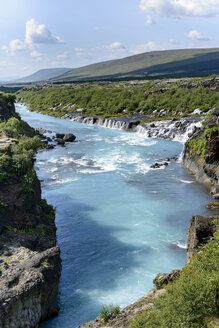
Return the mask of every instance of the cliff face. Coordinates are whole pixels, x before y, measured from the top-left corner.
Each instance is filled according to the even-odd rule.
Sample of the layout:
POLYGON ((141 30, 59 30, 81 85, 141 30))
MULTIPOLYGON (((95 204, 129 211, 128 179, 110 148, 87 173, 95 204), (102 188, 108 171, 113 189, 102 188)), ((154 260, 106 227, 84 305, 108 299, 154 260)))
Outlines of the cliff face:
POLYGON ((12 113, 15 113, 15 110, 13 102, 13 96, 9 96, 9 99, 0 98, 0 121, 8 120, 11 116, 12 113))
POLYGON ((198 181, 206 185, 214 195, 219 192, 219 151, 219 108, 217 108, 212 111, 210 117, 207 117, 204 124, 201 128, 195 128, 190 135, 190 139, 186 142, 183 157, 183 166, 193 173, 198 181))
POLYGON ((217 220, 219 223, 219 215, 213 215, 211 216, 193 216, 187 233, 187 256, 188 260, 194 253, 194 251, 198 251, 198 247, 199 247, 205 244, 210 240, 212 239, 214 234, 217 230, 217 226, 213 223, 217 220))
POLYGON ((29 126, 25 123, 16 118, 10 118, 14 115, 13 106, 7 105, 7 99, 0 99, 0 119, 5 122, 0 125, 0 247, 0 328, 35 327, 40 321, 58 312, 57 298, 59 281, 61 270, 60 250, 56 245, 56 229, 54 221, 54 209, 41 198, 41 190, 40 183, 33 168, 34 160, 33 156, 36 149, 41 143, 29 126), (34 146, 34 150, 30 147, 34 146))

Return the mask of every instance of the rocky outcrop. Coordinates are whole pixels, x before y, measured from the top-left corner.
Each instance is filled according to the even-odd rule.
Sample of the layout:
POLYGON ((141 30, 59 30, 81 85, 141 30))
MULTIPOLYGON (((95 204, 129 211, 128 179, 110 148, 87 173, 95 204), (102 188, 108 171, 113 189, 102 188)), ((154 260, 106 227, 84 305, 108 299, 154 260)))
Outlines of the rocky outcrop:
POLYGON ((176 278, 180 276, 180 270, 176 269, 177 270, 173 270, 169 273, 160 273, 154 278, 153 282, 155 286, 159 289, 165 285, 166 285, 170 282, 174 281, 176 278))
POLYGON ((151 168, 155 169, 160 168, 164 166, 168 166, 170 164, 168 162, 164 162, 162 163, 156 163, 151 165, 150 168, 151 168))
POLYGON ((165 293, 165 289, 162 289, 158 290, 152 290, 144 295, 144 296, 137 301, 121 310, 118 314, 114 315, 112 315, 106 323, 104 323, 104 319, 99 316, 93 321, 91 321, 79 327, 88 328, 100 328, 104 326, 104 327, 108 328, 112 327, 122 328, 126 328, 130 327, 130 325, 134 317, 135 316, 142 313, 143 311, 148 310, 149 310, 154 307, 153 303, 155 299, 161 296, 165 293))
POLYGON ((0 327, 4 328, 21 327, 36 327, 40 320, 41 319, 47 318, 57 313, 58 309, 57 298, 59 275, 56 273, 61 270, 60 265, 59 248, 57 247, 50 248, 43 252, 31 251, 27 248, 12 244, 13 245, 7 247, 1 255, 1 262, 0 266, 1 274, 0 312, 0 327))
POLYGON ((218 184, 219 176, 219 134, 218 130, 219 124, 219 108, 215 108, 217 109, 213 110, 209 119, 206 124, 198 128, 194 128, 192 133, 189 135, 190 139, 186 142, 184 150, 183 159, 183 166, 196 176, 194 177, 201 183, 205 184, 210 191, 214 194, 217 194, 219 191, 219 182, 218 184))
POLYGON ((0 98, 0 121, 8 120, 11 116, 12 113, 15 113, 15 108, 13 103, 9 103, 8 105, 8 103, 4 98, 0 98))
POLYGON ((209 88, 213 90, 219 90, 219 77, 216 76, 216 77, 209 79, 204 79, 201 81, 197 83, 194 83, 190 81, 188 82, 186 82, 180 85, 178 88, 185 88, 189 89, 196 88, 201 86, 207 88, 209 88))
POLYGON ((194 253, 194 251, 197 251, 199 247, 205 244, 211 239, 213 238, 213 234, 217 231, 217 227, 214 222, 215 220, 219 220, 219 215, 214 215, 216 216, 193 216, 187 234, 187 254, 188 260, 194 253))
MULTIPOLYGON (((9 138, 0 138, 0 160, 1 166, 0 171, 1 175, 0 186, 0 328, 30 328, 35 327, 40 321, 49 317, 57 313, 59 308, 57 301, 58 287, 61 270, 61 262, 59 249, 56 245, 56 229, 54 221, 55 217, 55 213, 52 206, 47 204, 46 200, 41 198, 41 188, 40 183, 33 168, 34 159, 26 167, 26 171, 18 166, 16 167, 17 171, 4 172, 4 156, 7 156, 9 161, 13 161, 11 147, 12 142, 19 143, 19 136, 17 139, 9 138), (1 179, 7 173, 7 178, 1 179)), ((11 114, 11 108, 7 109, 3 113, 5 121, 11 114)), ((25 157, 24 153, 19 155, 25 157)))

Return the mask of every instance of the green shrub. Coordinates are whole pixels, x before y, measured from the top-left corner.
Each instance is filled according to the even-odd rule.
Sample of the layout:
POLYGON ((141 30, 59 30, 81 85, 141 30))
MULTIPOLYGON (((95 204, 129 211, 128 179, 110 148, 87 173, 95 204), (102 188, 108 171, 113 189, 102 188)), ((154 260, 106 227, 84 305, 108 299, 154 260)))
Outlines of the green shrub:
POLYGON ((14 142, 5 146, 5 147, 0 150, 0 183, 9 183, 11 178, 21 182, 21 190, 27 192, 33 190, 30 188, 31 182, 29 181, 33 178, 33 174, 32 167, 33 167, 34 155, 37 150, 46 147, 39 138, 40 137, 34 135, 33 129, 29 127, 27 123, 13 117, 6 122, 0 123, 0 131, 8 135, 12 138, 16 138, 16 143, 14 142))
POLYGON ((36 173, 34 169, 29 170, 22 178, 20 190, 25 193, 29 193, 34 192, 33 185, 34 182, 36 178, 36 173))
POLYGON ((186 142, 186 145, 189 146, 190 149, 199 155, 203 155, 204 157, 206 143, 206 139, 199 139, 198 141, 194 140, 190 140, 186 142))
POLYGON ((51 217, 49 218, 53 221, 55 218, 55 208, 51 205, 47 203, 46 199, 41 199, 41 208, 45 215, 49 217, 51 217))
POLYGON ((14 138, 18 138, 23 135, 30 137, 33 137, 34 135, 34 130, 25 122, 14 117, 12 117, 6 122, 4 122, 0 124, 0 131, 5 132, 9 137, 14 138))
POLYGON ((108 307, 107 305, 102 307, 100 311, 100 318, 102 318, 106 324, 106 321, 107 323, 109 319, 114 315, 118 314, 120 310, 120 307, 118 305, 114 306, 112 305, 114 304, 110 304, 108 307))
POLYGON ((209 111, 209 112, 206 116, 203 122, 202 123, 203 126, 207 125, 207 124, 209 121, 211 117, 212 113, 212 111, 209 111))
POLYGON ((0 201, 0 207, 3 208, 3 209, 8 207, 8 204, 2 201, 0 201))
POLYGON ((206 138, 210 139, 214 136, 219 134, 219 126, 214 126, 214 127, 206 129, 204 135, 206 138))
POLYGON ((27 103, 32 111, 40 111, 47 114, 59 117, 66 113, 73 112, 78 108, 83 108, 82 113, 87 116, 102 115, 110 117, 114 116, 118 117, 122 114, 124 109, 126 109, 125 115, 129 115, 136 111, 145 114, 150 114, 155 109, 159 110, 164 108, 171 113, 178 111, 182 111, 184 116, 198 107, 203 111, 219 106, 219 96, 218 92, 201 86, 192 89, 182 88, 178 88, 180 82, 175 82, 171 84, 166 84, 167 92, 160 92, 160 85, 157 85, 153 82, 148 82, 142 85, 132 85, 127 82, 117 82, 101 85, 101 83, 92 82, 90 83, 75 83, 71 85, 55 85, 37 90, 32 89, 23 91, 19 90, 17 94, 17 100, 27 103), (72 107, 68 108, 70 104, 72 107))

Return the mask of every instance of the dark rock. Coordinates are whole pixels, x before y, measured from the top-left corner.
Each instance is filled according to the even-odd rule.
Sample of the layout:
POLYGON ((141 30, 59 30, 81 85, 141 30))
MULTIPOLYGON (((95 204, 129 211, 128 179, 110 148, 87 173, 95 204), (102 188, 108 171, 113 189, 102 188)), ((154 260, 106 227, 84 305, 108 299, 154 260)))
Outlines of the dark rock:
POLYGON ((16 247, 20 254, 20 260, 15 264, 13 264, 13 259, 8 258, 7 260, 10 265, 7 269, 3 269, 3 274, 0 283, 1 292, 0 301, 0 327, 35 327, 41 319, 44 319, 52 315, 57 314, 58 310, 57 298, 58 288, 58 284, 61 270, 60 259, 60 252, 58 247, 54 247, 40 253, 31 252, 24 248, 16 247))
POLYGON ((163 166, 167 166, 170 164, 168 162, 164 162, 162 163, 156 163, 151 165, 150 168, 155 168, 153 169, 159 168, 163 166))
POLYGON ((160 289, 163 285, 167 284, 171 281, 175 280, 176 278, 180 276, 180 270, 176 269, 178 270, 173 270, 169 273, 161 273, 157 274, 157 275, 153 281, 153 282, 158 289, 160 289))
POLYGON ((0 121, 8 120, 10 118, 11 114, 11 113, 15 113, 15 110, 14 105, 9 106, 6 101, 2 98, 0 98, 0 121))
POLYGON ((160 168, 161 164, 157 163, 153 164, 149 167, 152 168, 160 168))
POLYGON ((55 146, 53 144, 49 144, 48 146, 47 144, 47 149, 54 149, 55 146))
POLYGON ((57 133, 56 136, 56 140, 59 145, 64 145, 65 142, 71 142, 75 141, 76 137, 74 134, 63 134, 57 133))
POLYGON ((64 141, 67 142, 74 142, 76 138, 77 137, 73 134, 65 134, 63 138, 64 141))
POLYGON ((55 139, 58 145, 60 145, 64 146, 65 145, 65 141, 64 140, 60 138, 57 138, 55 139))
POLYGON ((65 135, 66 134, 61 133, 57 133, 56 136, 57 139, 63 139, 65 135))
POLYGON ((193 216, 187 234, 187 255, 188 259, 193 255, 195 250, 198 250, 198 247, 205 244, 208 240, 212 238, 214 233, 217 229, 216 225, 212 222, 215 220, 219 220, 219 215, 214 215, 216 216, 193 216))
POLYGON ((40 135, 44 135, 46 133, 52 133, 52 131, 41 128, 35 128, 34 130, 36 134, 40 135))

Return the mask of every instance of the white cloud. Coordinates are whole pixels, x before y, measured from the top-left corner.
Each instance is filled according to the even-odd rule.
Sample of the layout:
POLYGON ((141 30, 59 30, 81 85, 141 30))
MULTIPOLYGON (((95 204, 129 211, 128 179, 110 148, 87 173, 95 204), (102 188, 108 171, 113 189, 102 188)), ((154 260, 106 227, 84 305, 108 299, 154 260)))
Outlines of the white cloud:
POLYGON ((205 37, 202 33, 196 30, 192 30, 186 34, 186 37, 191 39, 194 40, 204 41, 208 41, 209 39, 205 37))
POLYGON ((2 51, 3 49, 6 53, 10 53, 9 52, 13 54, 14 52, 18 50, 22 50, 26 49, 26 44, 18 39, 15 39, 10 41, 8 46, 4 45, 2 47, 2 51))
POLYGON ((146 13, 153 12, 158 15, 163 16, 174 17, 197 16, 219 16, 219 0, 207 0, 209 1, 203 0, 140 0, 139 8, 146 13))
POLYGON ((30 55, 33 57, 38 57, 42 56, 42 53, 39 52, 35 50, 34 50, 32 51, 31 51, 30 55))
POLYGON ((66 52, 63 53, 58 55, 57 54, 56 59, 60 60, 58 59, 69 59, 70 57, 68 53, 66 52))
POLYGON ((52 66, 59 67, 66 67, 66 62, 65 61, 55 60, 56 61, 52 61, 51 64, 52 66))
POLYGON ((47 43, 45 44, 63 43, 64 41, 58 36, 53 35, 49 29, 43 24, 38 24, 36 20, 32 18, 26 22, 26 27, 25 42, 30 48, 34 46, 36 44, 47 43))
POLYGON ((151 25, 155 23, 151 17, 151 16, 148 15, 146 18, 146 23, 147 25, 151 25))
POLYGON ((120 58, 132 55, 146 52, 155 50, 159 50, 163 49, 154 42, 152 41, 146 42, 148 43, 138 45, 134 45, 130 47, 125 47, 122 43, 118 42, 114 42, 108 45, 105 45, 92 48, 89 49, 77 48, 74 49, 77 56, 83 59, 89 60, 90 61, 95 62, 114 59, 120 58))
POLYGON ((36 57, 35 60, 37 62, 42 62, 43 60, 43 58, 41 57, 36 57))
POLYGON ((86 57, 88 53, 85 49, 81 48, 74 48, 76 55, 76 56, 81 57, 86 57))
POLYGON ((118 57, 125 56, 125 55, 128 51, 128 49, 120 42, 116 41, 110 44, 94 47, 89 49, 77 48, 74 49, 77 56, 82 58, 91 60, 92 59, 96 58, 97 61, 114 59, 118 57))
POLYGON ((174 44, 178 44, 178 41, 176 39, 172 38, 170 38, 169 41, 170 43, 176 45, 174 44))
MULTIPOLYGON (((2 47, 2 51, 3 49, 6 53, 10 53, 13 54, 18 50, 30 49, 31 50, 35 49, 38 45, 43 43, 46 44, 53 44, 62 43, 64 42, 60 37, 53 35, 49 29, 43 24, 38 24, 36 20, 32 18, 26 22, 26 26, 25 39, 26 40, 22 41, 18 39, 12 40, 10 41, 8 46, 4 45, 2 47)), ((35 56, 32 53, 34 53, 34 51, 32 51, 31 56, 35 56)))
POLYGON ((130 52, 133 54, 137 54, 146 52, 150 51, 161 50, 161 49, 162 48, 155 43, 156 42, 150 41, 147 43, 138 45, 130 49, 130 52))
POLYGON ((106 46, 103 46, 103 48, 110 49, 125 49, 125 47, 119 42, 114 42, 106 46))

